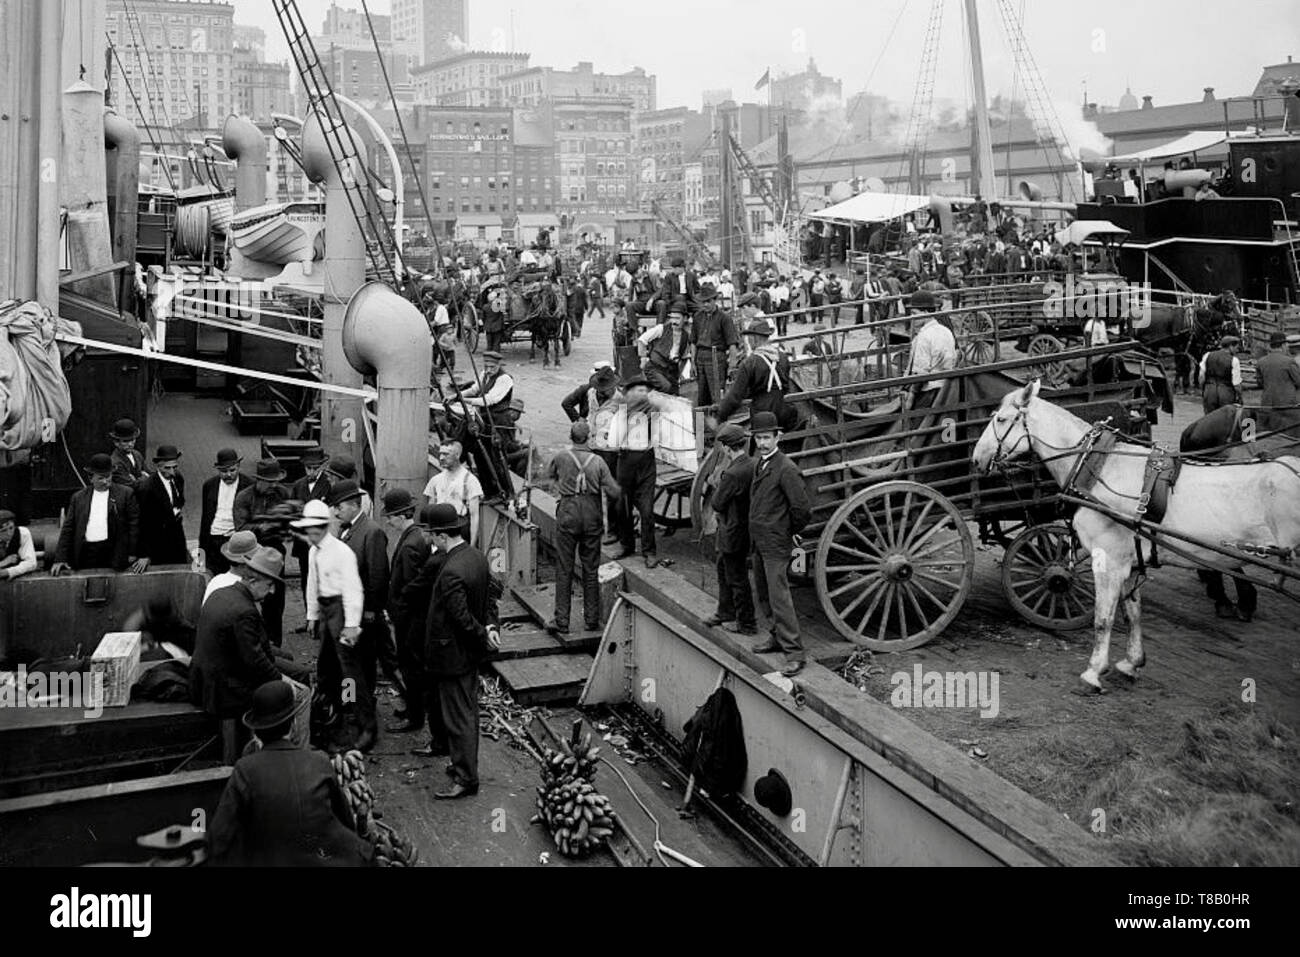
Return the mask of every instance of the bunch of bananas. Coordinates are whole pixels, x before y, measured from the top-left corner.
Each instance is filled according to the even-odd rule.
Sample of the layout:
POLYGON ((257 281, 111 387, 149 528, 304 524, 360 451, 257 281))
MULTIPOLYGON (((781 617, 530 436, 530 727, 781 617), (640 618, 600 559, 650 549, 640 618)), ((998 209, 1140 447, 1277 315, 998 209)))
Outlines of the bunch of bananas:
POLYGON ((374 796, 373 791, 365 776, 365 759, 360 751, 352 750, 345 753, 334 753, 330 758, 336 779, 352 812, 358 834, 366 836, 371 813, 374 806, 374 796))
POLYGON ((538 788, 537 813, 532 822, 546 824, 559 851, 568 857, 583 858, 613 834, 615 814, 606 796, 597 792, 592 783, 596 770, 596 757, 600 749, 591 747, 591 734, 578 746, 561 739, 561 750, 547 748, 543 754, 542 786, 538 788))
POLYGON ((414 867, 418 861, 418 852, 413 843, 403 838, 392 828, 382 822, 372 821, 369 837, 375 848, 375 865, 383 867, 414 867))

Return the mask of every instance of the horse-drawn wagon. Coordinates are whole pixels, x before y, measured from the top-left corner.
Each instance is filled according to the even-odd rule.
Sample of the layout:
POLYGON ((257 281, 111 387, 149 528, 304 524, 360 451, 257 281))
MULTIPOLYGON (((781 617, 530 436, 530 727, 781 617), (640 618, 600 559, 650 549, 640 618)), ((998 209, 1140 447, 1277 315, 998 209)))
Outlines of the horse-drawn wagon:
MULTIPOLYGON (((805 389, 800 383, 812 380, 809 365, 795 372, 787 399, 799 408, 801 427, 783 436, 782 447, 801 472, 812 504, 813 519, 792 557, 792 572, 812 577, 823 612, 844 638, 880 652, 914 648, 936 637, 959 614, 972 586, 976 543, 969 524, 976 523, 980 540, 1005 547, 1003 589, 1012 607, 1032 623, 1062 629, 1078 627, 1091 617, 1091 567, 1062 515, 1061 498, 1046 468, 1028 469, 1014 474, 978 475, 972 464, 972 451, 1004 396, 1036 375, 1037 359, 1024 355, 938 374, 863 379, 848 368, 834 368, 844 357, 833 353, 816 358, 826 385, 805 389), (900 401, 905 389, 923 379, 944 382, 935 402, 926 409, 907 410, 900 401)), ((1107 361, 1132 349, 1130 342, 1063 352, 1062 358, 1078 369, 1070 383, 1045 393, 1089 421, 1107 420, 1123 435, 1146 437, 1160 390, 1123 364, 1107 361)), ((700 466, 691 495, 697 531, 708 532, 715 463, 712 454, 700 466)), ((1152 362, 1149 375, 1162 375, 1152 362)))
POLYGON ((483 330, 503 344, 529 341, 531 361, 540 347, 545 365, 550 365, 553 350, 555 365, 559 367, 561 352, 566 356, 571 352, 573 332, 569 319, 565 294, 552 269, 535 269, 524 267, 511 273, 489 277, 481 285, 476 299, 483 330))

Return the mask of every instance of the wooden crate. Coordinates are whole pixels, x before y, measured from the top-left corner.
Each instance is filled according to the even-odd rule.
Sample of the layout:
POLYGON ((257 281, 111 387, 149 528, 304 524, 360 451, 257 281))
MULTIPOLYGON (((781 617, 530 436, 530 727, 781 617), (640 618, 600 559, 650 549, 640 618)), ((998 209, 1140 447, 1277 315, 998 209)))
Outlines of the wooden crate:
POLYGON ((131 690, 139 676, 142 635, 138 632, 109 632, 104 635, 94 653, 91 662, 91 674, 102 674, 102 701, 98 702, 104 707, 123 707, 129 703, 131 690))

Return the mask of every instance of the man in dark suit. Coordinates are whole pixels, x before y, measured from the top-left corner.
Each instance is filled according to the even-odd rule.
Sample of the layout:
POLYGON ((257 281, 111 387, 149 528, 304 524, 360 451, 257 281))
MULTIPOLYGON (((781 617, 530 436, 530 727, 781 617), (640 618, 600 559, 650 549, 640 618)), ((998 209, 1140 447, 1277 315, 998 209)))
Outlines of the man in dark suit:
POLYGON ((656 308, 659 324, 665 323, 670 305, 680 305, 688 313, 694 306, 699 289, 699 278, 695 272, 687 268, 685 260, 681 257, 674 259, 671 270, 663 274, 656 298, 656 308))
MULTIPOLYGON (((284 469, 274 457, 268 457, 257 463, 253 485, 238 492, 234 500, 233 517, 236 531, 253 531, 261 545, 276 548, 283 556, 286 551, 286 540, 289 535, 288 521, 294 517, 296 509, 287 504, 289 492, 281 483, 286 476, 284 469)), ((262 613, 270 640, 277 648, 282 645, 282 625, 285 602, 285 586, 282 580, 262 603, 262 613)))
MULTIPOLYGON (((376 522, 362 511, 362 491, 355 480, 344 480, 334 484, 330 501, 339 525, 339 537, 355 554, 364 594, 364 606, 360 635, 357 645, 371 694, 358 696, 356 712, 362 742, 369 745, 378 734, 373 694, 376 676, 376 664, 382 658, 385 662, 385 673, 401 691, 400 682, 396 681, 396 650, 390 647, 391 635, 383 616, 387 602, 389 582, 389 566, 386 535, 376 522)), ((368 750, 358 742, 358 750, 368 750)))
POLYGON ((56 576, 71 571, 94 568, 130 569, 134 573, 143 573, 148 567, 148 558, 138 558, 139 505, 132 489, 112 482, 113 465, 109 454, 92 455, 86 470, 91 484, 73 495, 64 519, 51 572, 56 576))
POLYGON ((425 715, 423 695, 423 619, 413 641, 411 615, 404 596, 405 587, 416 579, 429 558, 430 548, 421 529, 414 521, 415 499, 407 489, 395 488, 387 490, 382 499, 385 526, 389 536, 395 540, 390 566, 387 612, 392 624, 397 656, 405 688, 404 709, 396 716, 404 720, 402 724, 389 726, 387 730, 394 733, 418 731, 423 727, 425 715))
MULTIPOLYGON (((301 460, 305 474, 293 484, 291 498, 302 503, 313 500, 328 502, 333 483, 326 471, 326 465, 329 459, 328 455, 321 447, 314 447, 302 453, 301 460)), ((308 553, 309 547, 302 537, 295 537, 290 551, 297 562, 300 584, 305 600, 308 569, 308 553)))
POLYGON ((717 515, 715 550, 717 554, 718 599, 717 610, 705 623, 711 626, 720 625, 730 632, 751 636, 757 632, 754 602, 749 576, 749 555, 751 548, 749 525, 749 497, 756 463, 747 450, 749 436, 741 426, 725 422, 715 436, 715 445, 722 449, 719 467, 721 474, 715 484, 711 504, 717 515))
POLYGON ((182 453, 173 445, 160 445, 153 459, 155 470, 144 477, 135 488, 140 510, 139 552, 153 564, 187 564, 190 559, 181 515, 184 504, 184 479, 179 470, 182 453))
POLYGON ((113 447, 110 456, 113 468, 112 477, 114 483, 136 490, 139 484, 148 474, 145 464, 144 455, 135 448, 141 431, 131 418, 123 418, 115 422, 109 434, 113 447))
POLYGON ((460 518, 453 506, 439 504, 431 507, 430 525, 434 546, 447 556, 434 584, 425 628, 425 660, 427 673, 436 686, 451 759, 448 771, 453 784, 433 795, 439 799, 452 799, 475 794, 478 789, 477 765, 479 728, 477 688, 477 668, 488 653, 500 647, 496 605, 490 594, 490 574, 485 556, 463 540, 460 518))
POLYGON ((215 590, 201 606, 189 676, 191 700, 208 713, 220 719, 240 717, 249 707, 255 690, 266 682, 282 679, 257 603, 265 599, 282 579, 283 558, 275 548, 259 547, 245 563, 231 566, 231 572, 240 579, 237 583, 215 590))
POLYGON ((327 756, 315 749, 301 747, 287 740, 296 709, 294 689, 282 681, 270 681, 256 688, 242 722, 262 742, 262 748, 239 759, 233 768, 210 827, 210 846, 215 866, 368 866, 373 859, 373 845, 355 833, 355 821, 327 756))
POLYGON ((234 449, 223 449, 218 452, 215 464, 217 474, 204 481, 201 492, 201 515, 198 538, 200 548, 204 551, 207 570, 215 575, 229 570, 229 562, 223 557, 221 550, 235 530, 234 515, 234 502, 238 493, 253 484, 252 478, 239 471, 242 459, 234 449))

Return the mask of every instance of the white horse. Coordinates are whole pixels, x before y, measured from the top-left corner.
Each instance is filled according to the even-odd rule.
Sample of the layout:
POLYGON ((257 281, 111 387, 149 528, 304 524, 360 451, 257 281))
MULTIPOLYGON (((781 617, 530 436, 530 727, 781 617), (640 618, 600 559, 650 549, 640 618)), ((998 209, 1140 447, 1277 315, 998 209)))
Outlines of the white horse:
MULTIPOLYGON (((1207 543, 1241 542, 1284 549, 1300 549, 1300 456, 1280 456, 1272 461, 1210 465, 1184 461, 1159 527, 1207 543)), ((1094 509, 1079 507, 1072 522, 1082 546, 1091 554, 1095 581, 1094 646, 1087 670, 1080 675, 1087 691, 1102 691, 1100 677, 1109 669, 1109 645, 1117 603, 1122 598, 1130 625, 1127 655, 1115 668, 1130 680, 1146 662, 1142 644, 1135 533, 1132 529, 1094 509)), ((1031 453, 1044 463, 1059 486, 1065 488, 1093 428, 1079 417, 1039 397, 1039 380, 1006 395, 973 450, 973 462, 980 474, 1031 453)), ((1098 479, 1090 494, 1100 505, 1126 517, 1136 518, 1149 449, 1120 439, 1097 469, 1098 479)), ((1169 539, 1187 558, 1161 551, 1164 563, 1239 572, 1243 566, 1216 552, 1169 539)))

